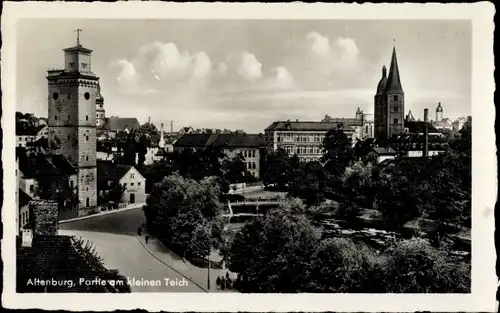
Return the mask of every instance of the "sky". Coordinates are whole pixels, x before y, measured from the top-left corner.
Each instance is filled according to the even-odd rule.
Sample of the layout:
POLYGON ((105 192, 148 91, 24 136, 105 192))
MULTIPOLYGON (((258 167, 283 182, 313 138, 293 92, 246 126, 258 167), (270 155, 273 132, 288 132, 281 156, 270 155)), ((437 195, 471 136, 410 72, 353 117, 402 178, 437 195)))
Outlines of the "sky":
POLYGON ((429 108, 430 118, 434 120, 437 103, 441 101, 445 117, 454 118, 471 114, 472 27, 470 21, 449 20, 179 20, 25 19, 18 22, 17 31, 17 111, 34 113, 38 116, 47 116, 47 68, 62 68, 65 61, 62 49, 76 45, 76 28, 81 28, 80 41, 83 46, 92 50, 92 70, 100 79, 106 116, 137 117, 141 124, 149 119, 158 126, 162 121, 168 128, 172 119, 175 131, 184 126, 215 128, 242 129, 250 133, 260 133, 275 120, 296 120, 319 121, 327 114, 333 117, 354 117, 358 106, 367 114, 373 113, 374 104, 373 100, 383 64, 389 68, 393 46, 396 47, 402 85, 405 95, 405 113, 411 110, 415 118, 423 118, 424 108, 429 108))

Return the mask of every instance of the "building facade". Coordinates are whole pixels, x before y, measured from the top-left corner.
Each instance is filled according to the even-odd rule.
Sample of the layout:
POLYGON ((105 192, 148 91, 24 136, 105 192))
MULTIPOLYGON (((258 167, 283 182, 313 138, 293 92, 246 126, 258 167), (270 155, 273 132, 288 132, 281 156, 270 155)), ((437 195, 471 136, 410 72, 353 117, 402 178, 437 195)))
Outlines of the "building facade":
POLYGON ((374 137, 374 123, 373 119, 369 119, 367 114, 366 114, 358 107, 354 118, 333 118, 327 115, 320 121, 330 123, 343 124, 344 126, 348 126, 354 129, 354 132, 352 136, 353 141, 362 140, 374 137))
POLYGON ((65 57, 65 69, 49 70, 47 78, 48 82, 48 112, 49 142, 55 147, 54 152, 64 156, 78 168, 78 187, 79 215, 85 215, 97 206, 97 180, 96 157, 96 99, 98 95, 99 79, 91 70, 91 56, 92 50, 83 47, 77 38, 77 45, 70 48, 64 49, 65 57))
POLYGON ((263 135, 257 134, 241 134, 233 133, 231 134, 185 134, 176 141, 173 144, 174 151, 181 151, 184 149, 201 149, 211 147, 220 149, 225 154, 227 158, 231 159, 241 153, 245 160, 246 168, 257 180, 260 176, 261 167, 263 155, 262 151, 267 146, 263 135))
POLYGON ((265 129, 265 137, 268 149, 272 151, 283 149, 291 156, 296 154, 300 160, 305 162, 319 160, 323 154, 323 140, 327 132, 333 128, 341 127, 345 134, 352 140, 355 135, 355 129, 352 127, 333 122, 328 122, 278 121, 273 123, 265 129))
POLYGON ((113 182, 118 183, 124 187, 125 189, 120 202, 126 204, 145 203, 146 199, 145 187, 146 183, 146 179, 141 175, 139 171, 132 166, 128 165, 115 164, 115 163, 108 161, 98 161, 98 172, 100 184, 100 188, 99 192, 100 194, 106 191, 111 186, 113 182))
POLYGON ((401 83, 395 46, 393 50, 390 68, 388 75, 385 65, 382 69, 382 77, 378 84, 376 94, 374 98, 375 113, 374 134, 377 139, 387 138, 402 133, 404 130, 404 94, 401 83))
POLYGON ((17 129, 16 127, 16 146, 19 147, 25 147, 31 143, 35 142, 40 139, 43 138, 48 138, 48 127, 44 124, 41 125, 24 129, 17 129))
POLYGON ((104 103, 104 99, 101 93, 101 88, 99 83, 96 98, 96 126, 99 130, 100 129, 104 128, 105 124, 105 114, 104 103))

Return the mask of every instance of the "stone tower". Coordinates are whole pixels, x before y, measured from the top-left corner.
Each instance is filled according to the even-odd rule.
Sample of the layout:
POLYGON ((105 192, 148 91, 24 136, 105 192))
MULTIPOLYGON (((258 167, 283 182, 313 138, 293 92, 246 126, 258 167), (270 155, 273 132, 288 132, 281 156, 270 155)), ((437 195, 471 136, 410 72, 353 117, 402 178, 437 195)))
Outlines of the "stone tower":
POLYGON ((64 155, 70 162, 78 168, 78 188, 79 210, 78 215, 86 215, 97 206, 97 180, 96 157, 96 99, 98 94, 99 78, 91 70, 91 50, 81 46, 78 37, 76 46, 64 49, 65 59, 64 69, 49 70, 47 78, 48 82, 48 119, 50 148, 56 153, 64 155))
POLYGON ((103 106, 104 106, 104 98, 102 97, 100 85, 99 83, 96 99, 96 125, 98 129, 106 127, 105 126, 105 110, 103 106))
POLYGON ((375 97, 375 138, 385 138, 404 132, 404 94, 401 83, 395 46, 392 55, 391 63, 388 75, 387 76, 385 65, 382 71, 382 76, 377 89, 377 93, 375 97))
POLYGON ((443 109, 440 102, 439 101, 438 106, 436 109, 436 122, 439 122, 443 120, 443 109))

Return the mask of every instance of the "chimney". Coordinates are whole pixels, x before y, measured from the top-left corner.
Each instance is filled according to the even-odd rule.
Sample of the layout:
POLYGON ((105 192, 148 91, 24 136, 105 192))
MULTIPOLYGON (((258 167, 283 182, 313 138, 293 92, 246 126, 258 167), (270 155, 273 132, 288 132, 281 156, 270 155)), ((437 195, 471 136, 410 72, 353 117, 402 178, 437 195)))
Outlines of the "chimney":
POLYGON ((58 203, 54 201, 44 200, 33 200, 29 202, 30 220, 33 235, 58 235, 58 203))
POLYGON ((428 133, 428 108, 424 109, 424 142, 423 153, 423 157, 427 157, 428 155, 429 138, 428 133))
POLYGON ((173 133, 173 120, 171 120, 170 125, 170 133, 173 133))
POLYGON ((149 116, 148 119, 148 124, 150 124, 150 120, 151 121, 149 116))
POLYGON ((159 148, 164 148, 165 144, 164 139, 164 125, 165 124, 161 123, 160 135, 160 139, 159 144, 158 143, 159 148))

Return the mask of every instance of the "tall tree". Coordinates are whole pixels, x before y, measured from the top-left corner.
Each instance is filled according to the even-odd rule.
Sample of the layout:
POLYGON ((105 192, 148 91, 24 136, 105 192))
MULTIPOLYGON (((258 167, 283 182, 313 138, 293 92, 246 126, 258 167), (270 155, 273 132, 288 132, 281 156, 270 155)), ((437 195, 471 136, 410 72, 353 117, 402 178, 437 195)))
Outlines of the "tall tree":
POLYGON ((335 177, 339 177, 343 175, 345 169, 353 159, 352 140, 346 135, 341 127, 333 128, 327 132, 323 141, 323 154, 322 161, 325 165, 325 168, 335 177))
POLYGON ((264 168, 263 175, 262 179, 265 185, 275 185, 281 190, 286 190, 290 179, 291 169, 291 161, 289 155, 284 149, 279 149, 275 151, 267 154, 264 163, 264 168))

